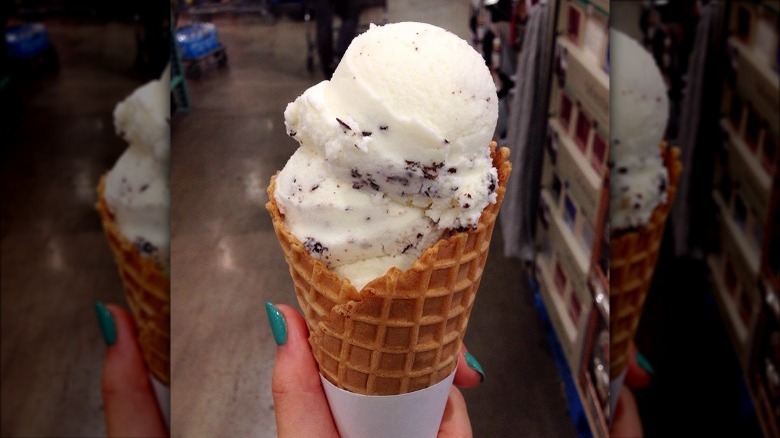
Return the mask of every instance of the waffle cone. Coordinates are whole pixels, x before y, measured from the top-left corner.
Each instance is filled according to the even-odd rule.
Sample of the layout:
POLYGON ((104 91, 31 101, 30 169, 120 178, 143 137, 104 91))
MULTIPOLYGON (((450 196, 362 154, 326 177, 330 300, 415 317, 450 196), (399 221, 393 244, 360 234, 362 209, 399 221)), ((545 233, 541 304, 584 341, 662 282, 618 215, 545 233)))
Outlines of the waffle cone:
POLYGON ((286 226, 274 198, 275 176, 268 187, 269 201, 266 206, 272 217, 273 225, 289 266, 299 304, 304 314, 310 333, 309 340, 321 374, 334 385, 351 392, 368 395, 390 395, 408 393, 434 385, 454 371, 472 307, 488 254, 489 244, 511 169, 508 148, 496 149, 496 143, 491 143, 491 151, 494 165, 498 171, 497 203, 486 206, 476 229, 452 233, 427 249, 406 272, 392 267, 386 274, 371 281, 359 293, 350 281, 338 275, 312 256, 286 226))
POLYGON ((634 339, 641 315, 646 296, 652 280, 663 237, 666 221, 676 193, 677 184, 682 170, 682 165, 679 159, 680 151, 678 147, 669 148, 665 143, 661 146, 665 166, 669 174, 669 182, 667 188, 667 203, 656 207, 648 224, 641 228, 615 234, 610 239, 610 377, 615 380, 626 369, 630 344, 634 339))
POLYGON ((134 318, 138 334, 138 341, 148 370, 163 384, 170 387, 170 284, 169 277, 158 263, 149 257, 145 257, 136 248, 131 241, 122 234, 105 200, 104 193, 106 176, 102 176, 98 188, 98 200, 96 208, 101 218, 104 231, 112 251, 123 283, 125 296, 134 318))

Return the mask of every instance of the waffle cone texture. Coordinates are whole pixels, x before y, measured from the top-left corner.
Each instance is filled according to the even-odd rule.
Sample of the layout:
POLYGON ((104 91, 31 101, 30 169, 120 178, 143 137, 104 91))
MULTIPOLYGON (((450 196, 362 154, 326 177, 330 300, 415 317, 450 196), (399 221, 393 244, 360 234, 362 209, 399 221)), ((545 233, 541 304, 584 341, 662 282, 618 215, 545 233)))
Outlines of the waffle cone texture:
POLYGON ((392 267, 386 274, 371 281, 359 293, 349 281, 330 270, 318 259, 314 258, 287 228, 274 198, 275 176, 268 188, 269 201, 266 205, 290 270, 299 304, 304 314, 310 333, 309 340, 321 374, 334 385, 351 392, 368 395, 391 395, 408 393, 435 385, 455 370, 462 342, 488 254, 490 240, 511 170, 508 148, 497 149, 494 141, 491 145, 491 153, 499 178, 496 203, 486 206, 475 229, 451 233, 427 249, 406 272, 392 267))
POLYGON ((646 296, 651 284, 663 237, 667 218, 676 193, 676 189, 682 169, 682 165, 679 159, 680 151, 677 147, 670 148, 664 142, 661 146, 664 163, 669 173, 669 182, 667 186, 667 202, 656 207, 647 225, 639 228, 613 234, 610 239, 610 379, 616 379, 626 369, 630 345, 636 334, 646 296))
POLYGON ((158 263, 149 257, 144 257, 129 240, 121 233, 104 197, 105 175, 101 179, 97 190, 98 198, 96 208, 101 218, 104 232, 110 246, 122 280, 126 299, 134 318, 138 335, 138 341, 148 370, 163 384, 170 387, 170 282, 169 277, 158 263))

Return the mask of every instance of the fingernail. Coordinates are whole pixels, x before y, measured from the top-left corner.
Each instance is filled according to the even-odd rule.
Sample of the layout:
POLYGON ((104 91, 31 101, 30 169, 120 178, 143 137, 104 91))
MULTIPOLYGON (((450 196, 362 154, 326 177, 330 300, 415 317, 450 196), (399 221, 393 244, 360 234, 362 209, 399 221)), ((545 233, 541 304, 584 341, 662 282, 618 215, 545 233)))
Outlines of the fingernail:
POLYGON ((287 327, 286 322, 282 314, 275 305, 269 302, 265 302, 266 310, 270 325, 276 344, 280 346, 285 344, 287 339, 287 327))
POLYGON ((94 306, 99 326, 106 345, 110 346, 114 344, 116 340, 116 328, 113 316, 105 305, 99 301, 95 301, 94 306))
POLYGON ((653 373, 654 375, 654 369, 648 360, 642 353, 637 350, 635 355, 637 363, 642 368, 652 375, 653 373))
POLYGON ((465 353, 465 357, 467 365, 472 369, 476 371, 480 374, 481 381, 485 381, 485 375, 484 371, 482 367, 475 357, 467 351, 465 353))

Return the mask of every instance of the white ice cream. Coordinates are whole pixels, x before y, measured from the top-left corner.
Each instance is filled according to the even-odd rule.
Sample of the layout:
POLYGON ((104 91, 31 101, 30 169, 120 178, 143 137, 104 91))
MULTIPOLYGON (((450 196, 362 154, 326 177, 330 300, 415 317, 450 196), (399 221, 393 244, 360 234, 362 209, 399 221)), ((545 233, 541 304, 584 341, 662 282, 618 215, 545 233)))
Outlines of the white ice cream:
POLYGON ((167 67, 160 80, 154 80, 140 87, 115 107, 114 114, 115 131, 128 142, 128 147, 115 164, 107 176, 104 196, 121 232, 145 254, 157 259, 166 270, 169 262, 169 168, 170 134, 169 120, 170 110, 170 83, 169 70, 167 67))
POLYGON ((359 290, 366 281, 384 274, 391 265, 404 270, 447 229, 476 227, 483 208, 496 200, 497 171, 492 167, 489 146, 496 125, 498 105, 495 85, 482 57, 464 40, 445 30, 428 24, 408 22, 374 26, 353 41, 330 81, 324 81, 310 88, 287 107, 285 117, 288 132, 301 146, 278 176, 275 198, 290 230, 331 267, 351 280, 359 290))
POLYGON ((655 207, 667 201, 668 173, 662 161, 660 144, 664 136, 669 114, 669 105, 665 83, 659 69, 650 53, 637 42, 622 32, 610 29, 610 59, 615 60, 610 67, 610 134, 611 140, 610 163, 610 226, 614 231, 641 226, 647 224, 655 207))

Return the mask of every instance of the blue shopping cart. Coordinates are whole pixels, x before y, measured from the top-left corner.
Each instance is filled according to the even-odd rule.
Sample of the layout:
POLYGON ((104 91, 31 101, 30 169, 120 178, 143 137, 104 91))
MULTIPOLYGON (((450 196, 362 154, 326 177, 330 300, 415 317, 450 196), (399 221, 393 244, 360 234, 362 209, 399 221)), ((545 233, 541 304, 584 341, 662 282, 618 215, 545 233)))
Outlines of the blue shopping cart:
POLYGON ((215 25, 211 23, 193 23, 184 26, 176 30, 176 42, 180 52, 182 61, 184 65, 186 76, 191 79, 199 79, 202 75, 205 69, 215 64, 218 68, 226 67, 228 60, 227 52, 223 44, 219 40, 217 30, 215 25))
POLYGON ((6 29, 4 37, 7 49, 8 58, 13 68, 27 72, 41 71, 48 73, 56 72, 59 68, 59 62, 56 50, 49 40, 46 27, 41 23, 24 23, 11 26, 6 29))

